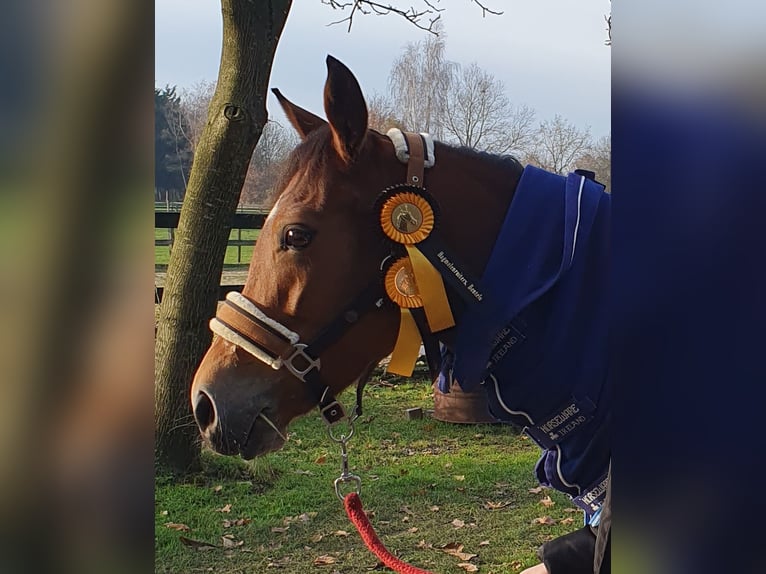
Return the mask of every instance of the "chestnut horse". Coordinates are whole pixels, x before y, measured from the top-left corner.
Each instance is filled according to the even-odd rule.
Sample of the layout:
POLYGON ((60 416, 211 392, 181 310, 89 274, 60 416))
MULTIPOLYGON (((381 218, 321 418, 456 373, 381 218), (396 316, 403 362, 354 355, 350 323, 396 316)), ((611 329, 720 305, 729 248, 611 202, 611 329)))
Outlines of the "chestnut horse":
MULTIPOLYGON (((564 343, 570 358, 544 356, 547 342, 525 361, 537 372, 539 365, 563 363, 568 378, 571 363, 600 385, 588 400, 544 405, 536 426, 526 413, 510 409, 499 387, 485 386, 507 418, 523 415, 537 435, 532 434, 550 456, 538 464, 538 477, 545 484, 545 473, 562 479, 548 484, 573 496, 587 494, 585 502, 595 511, 604 494, 609 457, 607 416, 592 413, 610 397, 602 388, 606 367, 600 361, 606 342, 603 319, 597 310, 604 298, 602 280, 596 288, 568 287, 565 282, 580 281, 597 265, 590 246, 605 244, 604 233, 593 241, 582 235, 607 208, 600 185, 595 193, 583 176, 566 178, 526 167, 510 156, 500 157, 442 144, 410 147, 410 163, 405 163, 393 138, 368 128, 368 112, 358 81, 344 65, 328 56, 324 103, 327 121, 291 103, 274 89, 283 110, 302 141, 291 155, 277 190, 277 198, 255 245, 247 280, 241 295, 229 298, 211 324, 218 334, 197 370, 191 393, 194 416, 207 442, 218 452, 252 458, 282 447, 290 421, 317 407, 331 426, 344 414, 333 396, 363 378, 395 348, 406 314, 385 298, 381 268, 400 247, 380 231, 379 201, 404 184, 428 205, 438 205, 438 238, 441 251, 447 298, 456 322, 432 331, 444 350, 454 349, 471 308, 456 292, 455 277, 468 285, 467 277, 484 279, 492 271, 498 237, 506 232, 506 214, 515 208, 531 215, 521 220, 515 251, 541 251, 540 268, 562 267, 552 275, 563 287, 538 286, 536 277, 527 287, 549 308, 558 310, 553 320, 533 304, 527 334, 502 338, 519 325, 470 337, 493 342, 490 348, 504 347, 494 355, 502 357, 518 339, 527 339, 526 350, 536 338, 560 344, 559 330, 567 324, 599 326, 590 335, 578 327, 564 343), (522 195, 524 178, 532 177, 567 186, 566 218, 548 228, 544 220, 547 208, 528 207, 538 193, 522 195), (595 462, 599 473, 588 476, 588 490, 568 482, 560 439, 589 424, 593 433, 579 433, 577 452, 595 462), (539 245, 550 243, 555 235, 555 258, 548 257, 539 245), (571 300, 558 301, 556 289, 570 290, 571 300), (590 213, 586 208, 585 191, 595 198, 590 213), (418 196, 424 179, 428 192, 418 196), (560 243, 561 230, 571 238, 560 243)), ((422 211, 399 209, 394 225, 404 232, 423 223, 422 211)), ((508 294, 519 291, 520 277, 511 277, 508 294)), ((482 302, 483 295, 472 284, 465 289, 482 302)), ((532 382, 545 388, 545 373, 532 382)))

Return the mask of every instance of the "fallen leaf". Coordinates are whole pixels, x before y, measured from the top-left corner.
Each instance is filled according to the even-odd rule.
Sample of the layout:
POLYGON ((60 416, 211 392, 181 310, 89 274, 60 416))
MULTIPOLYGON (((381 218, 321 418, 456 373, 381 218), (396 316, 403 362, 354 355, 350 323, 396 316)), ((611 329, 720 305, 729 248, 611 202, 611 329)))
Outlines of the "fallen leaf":
POLYGON ((308 513, 303 513, 295 518, 297 519, 295 520, 299 520, 303 522, 308 522, 318 514, 315 512, 310 512, 308 513))
POLYGON ((551 507, 555 505, 555 503, 551 498, 550 496, 545 497, 539 501, 540 504, 546 507, 551 507))
POLYGON ((563 525, 569 525, 574 523, 574 519, 571 517, 567 517, 560 520, 559 523, 563 525))
POLYGON ((243 545, 244 541, 235 541, 232 535, 225 535, 220 538, 222 538, 222 542, 223 548, 235 548, 243 545))
POLYGON ((433 512, 438 512, 440 509, 440 507, 435 505, 433 506, 431 506, 430 509, 433 512))
POLYGON ((520 570, 523 566, 523 562, 522 562, 519 560, 513 560, 511 563, 511 567, 515 569, 516 570, 520 570))
POLYGON ((323 535, 321 534, 316 534, 310 538, 312 543, 316 543, 320 542, 323 538, 323 535))
POLYGON ((445 553, 454 556, 463 561, 468 561, 477 556, 477 554, 468 553, 463 551, 464 545, 456 543, 449 543, 440 549, 445 553))
POLYGON ((480 542, 479 542, 478 546, 486 546, 490 545, 490 541, 488 540, 484 540, 480 542))
POLYGON ((528 489, 528 492, 534 494, 538 494, 542 492, 544 487, 540 486, 539 487, 531 488, 528 489))
POLYGON ((182 536, 178 536, 181 543, 187 546, 197 548, 217 548, 217 546, 213 544, 207 542, 195 540, 182 536))
POLYGON ((221 492, 222 488, 223 488, 222 485, 218 485, 213 488, 214 493, 215 492, 221 492))
POLYGON ((165 526, 170 529, 178 531, 183 531, 187 532, 191 530, 191 529, 188 525, 179 523, 167 522, 169 523, 165 523, 165 526))
POLYGON ((428 546, 423 538, 416 546, 418 548, 427 548, 429 545, 428 546))
POLYGON ((320 456, 313 462, 316 464, 323 464, 326 462, 327 456, 328 455, 324 454, 320 456))
POLYGON ((464 563, 460 563, 456 566, 463 569, 467 572, 477 572, 479 569, 479 567, 473 564, 466 562, 462 562, 464 563))
POLYGON ((570 513, 575 513, 580 512, 580 509, 578 508, 568 507, 570 508, 565 508, 564 507, 563 512, 570 513))
POLYGON ((549 516, 542 516, 544 517, 535 518, 532 522, 532 524, 551 525, 556 524, 556 520, 555 520, 549 516))
POLYGON ((329 555, 321 555, 314 559, 313 564, 316 566, 320 566, 333 564, 337 562, 337 558, 329 555))
POLYGON ((295 470, 294 473, 300 475, 312 475, 314 474, 310 471, 306 470, 295 470))
POLYGON ((511 501, 504 501, 496 502, 488 501, 483 504, 485 509, 490 510, 495 510, 503 508, 511 505, 511 501))
POLYGON ((343 530, 338 530, 334 532, 333 531, 333 535, 340 537, 345 537, 349 536, 349 533, 347 531, 343 530))
POLYGON ((161 516, 168 516, 168 511, 166 510, 162 511, 160 513, 161 516))
POLYGON ((420 529, 417 527, 412 527, 407 530, 408 533, 415 533, 420 529))
POLYGON ((283 567, 289 564, 289 563, 291 559, 289 556, 268 563, 266 567, 274 568, 278 568, 283 567))
POLYGON ((454 465, 453 464, 452 462, 448 462, 444 464, 444 468, 450 468, 454 465))
POLYGON ((276 533, 284 533, 288 531, 289 530, 289 526, 285 526, 287 527, 273 527, 271 528, 271 532, 276 533))
POLYGON ((400 511, 406 513, 404 514, 414 515, 414 513, 410 510, 408 506, 405 505, 400 508, 400 511))
POLYGON ((223 527, 228 528, 234 526, 242 526, 250 523, 252 519, 246 518, 240 518, 235 520, 229 520, 227 519, 223 520, 223 527))
POLYGON ((230 504, 226 504, 225 506, 219 509, 215 509, 216 512, 220 512, 227 513, 231 512, 232 505, 230 504))
POLYGON ((451 523, 455 528, 461 528, 465 526, 465 522, 462 520, 458 519, 454 519, 451 523))
POLYGON ((459 481, 464 481, 465 479, 465 475, 453 475, 454 480, 459 481))

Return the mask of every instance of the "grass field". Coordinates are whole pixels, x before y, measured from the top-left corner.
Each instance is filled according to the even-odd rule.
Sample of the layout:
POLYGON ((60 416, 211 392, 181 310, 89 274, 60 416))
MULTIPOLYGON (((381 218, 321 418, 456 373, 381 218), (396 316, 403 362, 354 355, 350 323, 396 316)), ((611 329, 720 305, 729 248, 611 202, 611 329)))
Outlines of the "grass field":
MULTIPOLYGON (((250 241, 252 245, 247 245, 239 247, 240 253, 237 246, 228 246, 224 263, 224 265, 248 265, 252 256, 253 246, 261 230, 244 229, 240 230, 232 229, 229 238, 231 240, 237 240, 250 241), (237 234, 241 232, 241 236, 237 234)), ((155 246, 155 265, 167 265, 169 260, 170 250, 168 246, 155 246)), ((155 228, 155 239, 170 239, 170 229, 165 229, 155 228)))
MULTIPOLYGON (((381 539, 395 554, 419 567, 441 573, 459 572, 514 573, 537 562, 534 551, 542 542, 580 527, 582 518, 565 497, 552 491, 537 491, 532 469, 539 452, 538 447, 509 427, 497 425, 453 425, 430 419, 407 421, 403 410, 411 407, 434 408, 429 384, 418 382, 386 386, 372 382, 366 390, 365 409, 348 449, 351 469, 362 477, 362 500, 381 539)), ((156 483, 156 573, 258 573, 262 572, 347 574, 373 570, 378 560, 367 551, 334 493, 332 484, 339 472, 340 458, 337 446, 328 439, 316 412, 292 425, 285 449, 253 462, 204 452, 205 471, 179 482, 160 473, 156 483), (181 538, 212 545, 195 548, 181 538)), ((341 399, 349 408, 355 399, 349 391, 341 399)))

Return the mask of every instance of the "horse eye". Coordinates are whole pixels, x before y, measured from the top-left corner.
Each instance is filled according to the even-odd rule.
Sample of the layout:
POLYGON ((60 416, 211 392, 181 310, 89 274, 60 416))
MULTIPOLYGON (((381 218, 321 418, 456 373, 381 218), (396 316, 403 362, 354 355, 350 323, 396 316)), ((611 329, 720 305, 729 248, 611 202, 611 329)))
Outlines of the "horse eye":
POLYGON ((282 245, 282 249, 288 249, 301 250, 307 247, 310 243, 313 237, 313 233, 304 227, 296 225, 292 225, 285 228, 283 232, 282 245))

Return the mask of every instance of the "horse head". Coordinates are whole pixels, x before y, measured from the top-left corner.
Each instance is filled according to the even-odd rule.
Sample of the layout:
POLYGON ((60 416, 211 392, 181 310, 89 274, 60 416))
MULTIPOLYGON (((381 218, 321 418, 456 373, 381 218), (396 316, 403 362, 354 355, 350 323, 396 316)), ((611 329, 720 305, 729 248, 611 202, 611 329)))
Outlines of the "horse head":
MULTIPOLYGON (((195 416, 204 438, 218 452, 250 458, 282 447, 289 422, 318 405, 326 408, 327 399, 356 381, 393 350, 399 327, 400 309, 383 303, 377 294, 381 281, 381 264, 392 250, 373 217, 373 206, 381 191, 405 181, 407 166, 399 161, 389 138, 368 128, 368 112, 359 84, 348 68, 328 55, 324 100, 326 121, 288 101, 277 89, 273 91, 302 141, 292 153, 276 191, 276 200, 257 239, 243 293, 222 305, 213 324, 216 336, 197 370, 190 395, 195 416)), ((442 168, 429 170, 432 183, 459 192, 466 200, 443 209, 444 237, 454 245, 464 238, 472 247, 470 261, 480 273, 510 197, 488 191, 503 176, 505 188, 516 183, 503 175, 443 145, 445 155, 457 155, 442 168), (489 203, 491 210, 481 217, 483 224, 472 230, 461 224, 468 214, 489 203)), ((404 213, 403 227, 417 222, 412 214, 404 213)))

